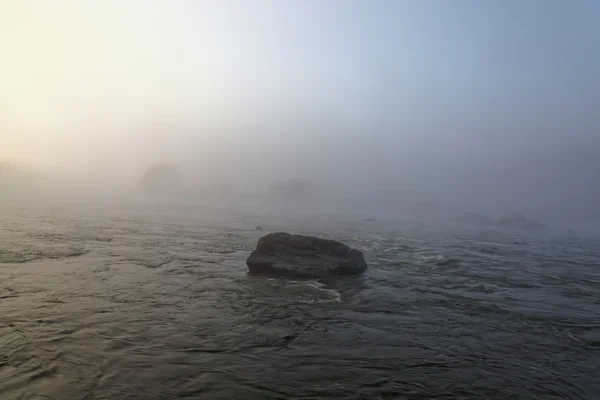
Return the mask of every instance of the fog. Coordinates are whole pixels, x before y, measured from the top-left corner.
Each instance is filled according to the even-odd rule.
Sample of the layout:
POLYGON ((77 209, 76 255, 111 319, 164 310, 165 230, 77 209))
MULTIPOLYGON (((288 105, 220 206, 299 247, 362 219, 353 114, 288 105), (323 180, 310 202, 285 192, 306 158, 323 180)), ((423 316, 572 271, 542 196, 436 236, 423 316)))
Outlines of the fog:
POLYGON ((553 226, 596 229, 600 228, 600 79, 600 3, 590 0, 571 2, 548 0, 486 2, 474 1, 251 1, 39 1, 7 0, 0 2, 0 163, 1 197, 28 197, 34 186, 56 197, 91 199, 139 196, 142 176, 154 163, 174 166, 181 175, 181 188, 173 197, 191 202, 215 201, 258 205, 282 203, 314 210, 348 210, 365 215, 412 214, 446 219, 472 210, 497 217, 517 211, 536 216, 553 226), (273 188, 290 181, 308 183, 309 200, 290 194, 278 200, 273 188))

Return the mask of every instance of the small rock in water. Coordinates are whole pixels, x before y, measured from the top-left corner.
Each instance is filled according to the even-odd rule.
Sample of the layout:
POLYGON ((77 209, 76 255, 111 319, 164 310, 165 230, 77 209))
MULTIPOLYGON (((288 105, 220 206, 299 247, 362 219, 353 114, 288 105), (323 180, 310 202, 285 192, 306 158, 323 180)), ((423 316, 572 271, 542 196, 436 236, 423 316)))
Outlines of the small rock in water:
POLYGON ((259 225, 260 226, 258 226, 254 229, 258 231, 263 231, 264 229, 263 227, 259 225))
POLYGON ((247 259, 247 264, 250 273, 266 273, 291 277, 313 279, 332 276, 359 275, 363 273, 367 268, 363 253, 344 244, 336 241, 314 237, 279 232, 269 234, 260 238, 256 248, 247 259))

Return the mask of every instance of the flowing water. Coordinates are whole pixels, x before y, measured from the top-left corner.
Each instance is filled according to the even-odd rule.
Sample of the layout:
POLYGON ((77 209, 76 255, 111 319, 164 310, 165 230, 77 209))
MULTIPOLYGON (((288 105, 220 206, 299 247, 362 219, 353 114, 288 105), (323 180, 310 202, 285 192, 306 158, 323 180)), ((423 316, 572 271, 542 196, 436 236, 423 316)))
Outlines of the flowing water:
POLYGON ((560 399, 600 399, 600 245, 596 239, 570 235, 527 236, 508 232, 467 230, 457 227, 435 228, 423 225, 322 218, 269 218, 229 212, 216 213, 188 208, 153 210, 115 207, 113 211, 60 206, 43 210, 12 207, 0 211, 0 399, 560 399), (364 276, 333 281, 298 281, 248 275, 245 260, 262 233, 254 229, 259 224, 269 231, 283 230, 335 238, 364 251, 370 268, 364 276))

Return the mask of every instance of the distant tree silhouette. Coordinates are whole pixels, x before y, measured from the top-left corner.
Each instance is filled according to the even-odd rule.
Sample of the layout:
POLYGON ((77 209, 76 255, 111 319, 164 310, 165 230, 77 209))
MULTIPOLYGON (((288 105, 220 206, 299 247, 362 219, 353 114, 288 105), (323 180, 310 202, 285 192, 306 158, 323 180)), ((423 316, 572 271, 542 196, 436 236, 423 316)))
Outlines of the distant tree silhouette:
POLYGON ((6 162, 0 161, 0 174, 1 176, 4 172, 5 173, 10 170, 11 165, 10 164, 6 162))
POLYGON ((294 202, 303 202, 315 199, 319 192, 319 187, 315 184, 306 180, 298 178, 294 178, 283 182, 279 182, 274 184, 269 187, 268 194, 272 197, 279 200, 294 202))
POLYGON ((181 175, 177 167, 169 164, 160 164, 153 164, 145 171, 141 179, 141 187, 147 194, 158 195, 168 195, 181 191, 182 183, 181 175))

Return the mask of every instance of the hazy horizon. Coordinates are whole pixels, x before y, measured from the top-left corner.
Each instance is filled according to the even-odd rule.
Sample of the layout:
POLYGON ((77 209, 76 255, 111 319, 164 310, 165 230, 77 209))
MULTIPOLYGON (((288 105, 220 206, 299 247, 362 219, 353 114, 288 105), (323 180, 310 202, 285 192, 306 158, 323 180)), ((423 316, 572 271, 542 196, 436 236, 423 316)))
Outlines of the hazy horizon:
POLYGON ((187 181, 198 185, 226 184, 243 193, 259 193, 275 182, 299 177, 316 183, 342 198, 360 198, 371 207, 380 199, 463 206, 487 212, 538 211, 547 219, 600 228, 600 113, 600 4, 591 0, 573 2, 532 0, 528 2, 428 1, 226 1, 26 1, 10 0, 0 3, 0 46, 4 58, 0 69, 0 160, 58 179, 89 180, 124 188, 136 184, 147 167, 160 161, 178 166, 187 181))

